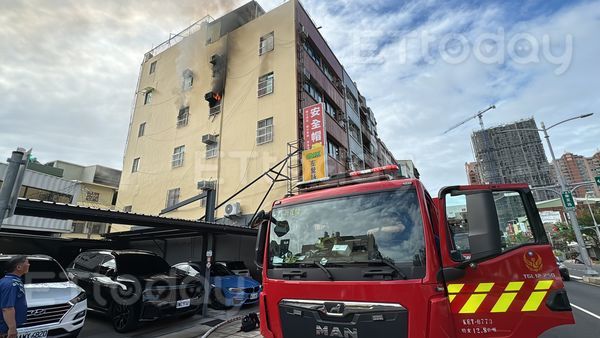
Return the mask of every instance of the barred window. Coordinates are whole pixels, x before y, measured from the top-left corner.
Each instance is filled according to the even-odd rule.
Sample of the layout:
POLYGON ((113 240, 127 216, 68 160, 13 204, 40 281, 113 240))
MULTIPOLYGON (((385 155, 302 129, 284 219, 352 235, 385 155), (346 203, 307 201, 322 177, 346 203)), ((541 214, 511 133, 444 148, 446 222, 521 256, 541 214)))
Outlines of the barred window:
POLYGON ((360 137, 360 131, 358 127, 353 121, 349 121, 349 127, 350 135, 360 144, 361 144, 360 137))
POLYGON ((189 107, 185 107, 185 108, 180 109, 177 117, 177 128, 185 126, 188 124, 189 116, 189 107))
POLYGON ((183 166, 184 160, 184 158, 185 146, 183 145, 175 148, 172 157, 172 168, 180 167, 183 166))
POLYGON ((214 158, 218 156, 219 148, 219 140, 217 135, 216 138, 216 142, 214 143, 210 143, 206 145, 206 159, 214 158))
POLYGON ((132 168, 131 172, 133 173, 138 171, 139 167, 140 158, 139 157, 134 159, 132 164, 132 168))
POLYGON ((270 94, 273 92, 273 87, 274 81, 273 72, 270 73, 262 76, 261 76, 258 81, 258 97, 259 97, 270 94))
POLYGON ((257 122, 257 143, 258 145, 270 142, 274 141, 273 140, 273 118, 268 118, 257 122))
POLYGON ((167 195, 166 208, 171 207, 179 202, 180 190, 180 188, 176 188, 168 190, 167 195))
POLYGON ((259 49, 259 55, 261 55, 274 49, 274 32, 265 35, 260 38, 259 49))

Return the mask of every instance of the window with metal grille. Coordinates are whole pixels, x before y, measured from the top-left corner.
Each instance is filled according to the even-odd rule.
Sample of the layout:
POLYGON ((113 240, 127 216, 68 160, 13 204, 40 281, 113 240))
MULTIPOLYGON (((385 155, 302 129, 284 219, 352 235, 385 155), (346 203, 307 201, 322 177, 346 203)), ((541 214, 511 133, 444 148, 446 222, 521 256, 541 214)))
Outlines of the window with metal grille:
POLYGON ((189 116, 189 107, 185 107, 185 108, 180 109, 177 117, 177 128, 185 126, 188 124, 189 116))
POLYGON ((155 73, 156 69, 156 67, 157 61, 155 61, 150 64, 149 74, 151 74, 155 73))
POLYGON ((216 142, 214 143, 210 143, 206 145, 206 159, 214 158, 218 156, 219 148, 219 139, 217 135, 216 138, 216 142))
POLYGON ((259 55, 261 55, 274 49, 274 32, 265 35, 260 38, 259 49, 259 55))
POLYGON ((349 121, 349 130, 350 134, 355 140, 357 142, 360 144, 361 144, 360 139, 360 131, 358 127, 353 121, 349 121))
POLYGON ((133 161, 132 165, 132 169, 131 172, 133 173, 138 171, 139 167, 140 158, 135 158, 133 161))
POLYGON ((179 201, 180 192, 180 188, 176 188, 168 190, 167 195, 166 207, 168 208, 178 203, 179 201))
POLYGON ((268 118, 257 122, 257 143, 258 145, 270 142, 274 141, 273 140, 273 118, 268 118))
POLYGON ((270 94, 273 92, 273 87, 274 81, 273 72, 270 73, 262 76, 261 76, 258 81, 258 97, 259 97, 270 94))
POLYGON ((152 100, 152 95, 153 91, 151 90, 147 91, 146 90, 144 97, 144 105, 150 104, 152 100))
POLYGON ((101 195, 97 192, 89 191, 87 191, 85 200, 89 202, 99 202, 99 195, 101 195))
POLYGON ((138 137, 139 137, 143 136, 145 132, 145 128, 146 122, 139 124, 138 137))
POLYGON ((183 145, 175 148, 172 157, 172 168, 180 167, 183 166, 184 160, 184 158, 185 146, 183 145))

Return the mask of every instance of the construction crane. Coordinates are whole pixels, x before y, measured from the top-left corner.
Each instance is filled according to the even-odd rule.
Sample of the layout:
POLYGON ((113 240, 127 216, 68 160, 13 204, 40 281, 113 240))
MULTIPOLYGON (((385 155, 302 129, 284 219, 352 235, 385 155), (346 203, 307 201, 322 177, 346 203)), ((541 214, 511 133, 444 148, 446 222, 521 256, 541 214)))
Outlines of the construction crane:
POLYGON ((453 126, 444 132, 443 134, 445 134, 449 132, 466 123, 472 119, 478 118, 482 130, 484 130, 483 117, 482 119, 483 114, 492 109, 496 109, 495 105, 491 105, 491 106, 485 109, 478 112, 472 116, 468 118, 453 126))
MULTIPOLYGON (((495 105, 492 105, 487 108, 478 112, 472 116, 466 119, 446 130, 443 134, 446 134, 451 131, 468 122, 472 119, 478 118, 483 138, 483 143, 482 160, 479 164, 481 172, 480 171, 481 177, 485 182, 485 170, 483 165, 484 161, 489 167, 489 173, 487 174, 492 173, 493 177, 487 177, 490 182, 486 183, 501 183, 496 181, 496 176, 495 165, 490 152, 488 152, 489 147, 488 146, 489 142, 488 140, 488 136, 485 130, 482 115, 488 111, 496 108, 495 105)), ((477 161, 477 156, 475 156, 475 157, 477 161)))

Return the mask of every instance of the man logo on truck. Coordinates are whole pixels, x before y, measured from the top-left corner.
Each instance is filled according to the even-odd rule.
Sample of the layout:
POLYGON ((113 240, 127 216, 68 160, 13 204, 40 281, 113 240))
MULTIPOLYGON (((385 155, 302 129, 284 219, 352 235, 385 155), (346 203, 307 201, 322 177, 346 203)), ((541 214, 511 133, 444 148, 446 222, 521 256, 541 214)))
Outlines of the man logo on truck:
POLYGON ((330 332, 328 329, 328 326, 324 326, 316 325, 316 336, 336 337, 351 338, 358 338, 358 332, 356 328, 351 329, 349 328, 343 328, 343 332, 339 327, 332 327, 330 332))

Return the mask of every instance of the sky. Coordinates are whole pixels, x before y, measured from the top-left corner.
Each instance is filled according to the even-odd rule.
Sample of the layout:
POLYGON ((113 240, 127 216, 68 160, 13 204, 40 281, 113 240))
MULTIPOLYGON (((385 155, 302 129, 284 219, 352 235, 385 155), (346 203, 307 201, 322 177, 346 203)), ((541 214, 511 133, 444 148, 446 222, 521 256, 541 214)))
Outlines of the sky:
MULTIPOLYGON (((464 163, 473 160, 470 142, 470 134, 479 127, 477 120, 472 119, 448 133, 444 131, 493 104, 497 107, 484 114, 484 122, 487 127, 532 117, 548 126, 570 117, 592 112, 595 116, 558 126, 549 132, 555 153, 559 156, 566 152, 590 156, 600 149, 600 39, 600 1, 459 1, 433 0, 411 1, 383 0, 357 1, 352 0, 330 1, 307 0, 302 2, 328 43, 366 98, 378 121, 377 132, 397 159, 410 159, 414 161, 426 186, 434 195, 441 186, 467 183, 464 163)), ((215 18, 246 2, 235 0, 189 0, 169 1, 147 0, 106 0, 101 2, 86 0, 1 0, 0 8, 0 155, 4 161, 16 147, 33 148, 33 155, 43 163, 58 159, 85 165, 99 164, 121 169, 135 89, 143 54, 207 14, 215 18)), ((280 5, 282 0, 258 1, 266 11, 280 5)))

